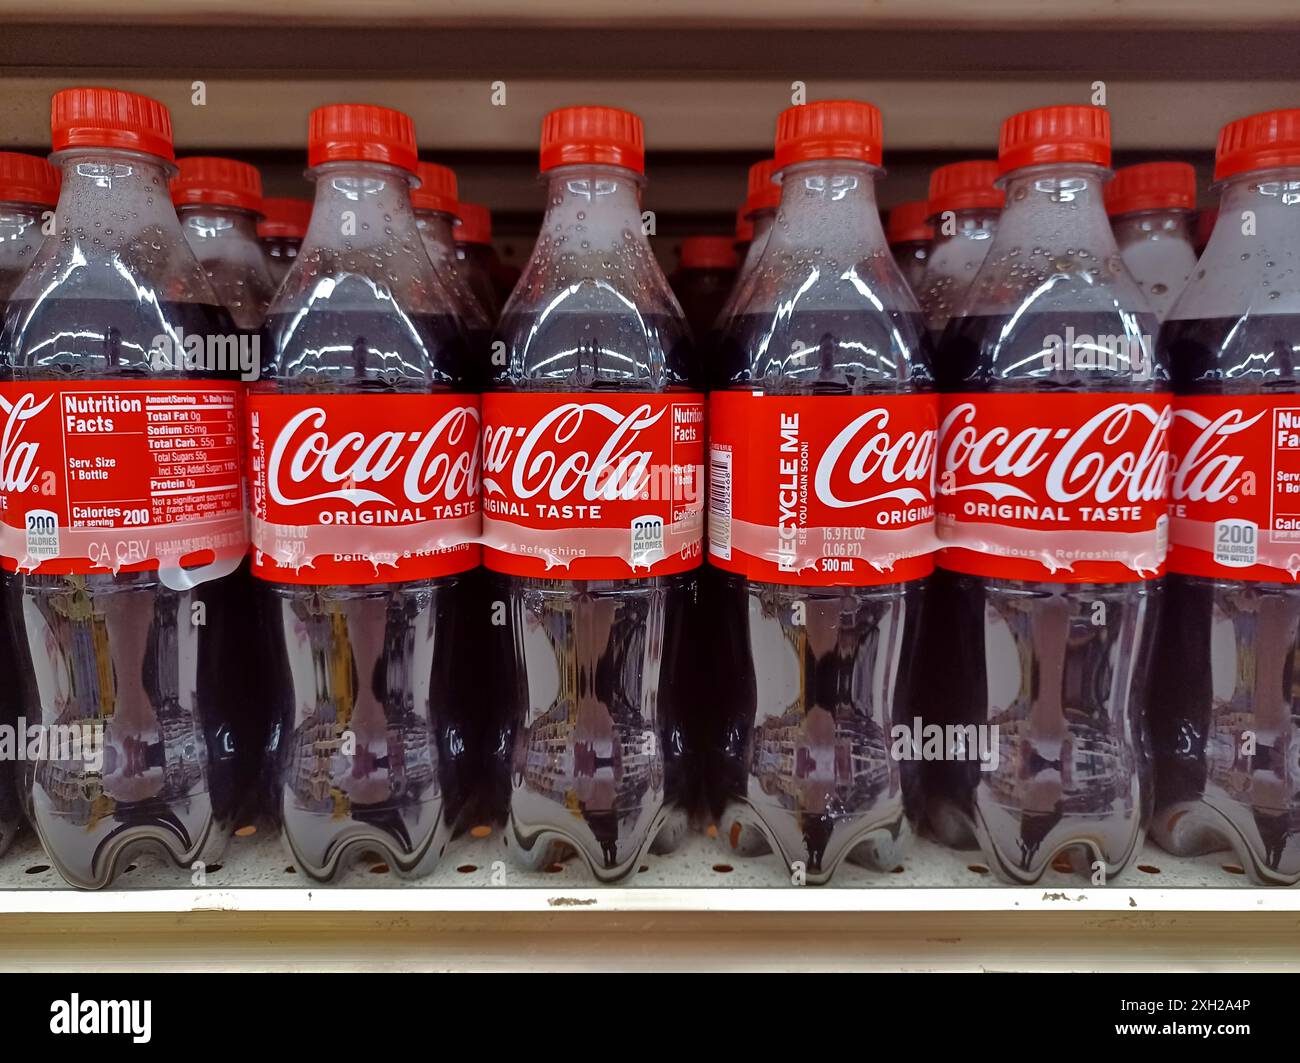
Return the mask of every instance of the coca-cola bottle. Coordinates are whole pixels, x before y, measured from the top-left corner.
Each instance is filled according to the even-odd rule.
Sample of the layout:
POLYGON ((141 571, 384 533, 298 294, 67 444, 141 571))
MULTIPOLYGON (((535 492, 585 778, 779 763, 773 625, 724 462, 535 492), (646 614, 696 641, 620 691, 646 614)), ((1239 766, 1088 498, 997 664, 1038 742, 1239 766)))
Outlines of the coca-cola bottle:
POLYGON ((929 210, 927 199, 900 203, 888 212, 886 231, 888 244, 905 279, 914 292, 919 290, 926 268, 933 240, 933 230, 928 222, 929 210))
POLYGON ((267 264, 274 282, 277 287, 283 280, 300 249, 310 221, 311 203, 305 200, 289 198, 265 197, 262 202, 263 216, 257 226, 257 233, 267 259, 267 264))
POLYGON ((236 571, 247 551, 238 419, 238 385, 215 366, 214 355, 237 337, 182 233, 167 190, 174 169, 170 113, 153 99, 111 89, 79 88, 52 97, 53 157, 63 172, 55 230, 10 298, 0 350, 6 410, 5 505, 0 554, 12 576, 10 602, 19 635, 20 704, 27 728, 38 728, 46 746, 24 766, 24 800, 51 862, 70 883, 84 888, 105 886, 143 842, 160 848, 183 867, 214 861, 226 842, 237 798, 231 732, 231 631, 241 628, 236 571))
POLYGON ((925 579, 933 569, 933 466, 937 409, 919 309, 887 246, 874 195, 882 151, 881 113, 867 102, 821 101, 787 109, 777 120, 775 164, 781 178, 779 209, 749 293, 710 372, 710 636, 718 730, 711 740, 710 798, 730 805, 722 812, 726 833, 737 849, 752 848, 753 829, 809 882, 825 882, 847 854, 878 869, 892 869, 910 841, 912 818, 919 812, 915 765, 895 754, 897 726, 904 725, 925 579))
POLYGON ((500 313, 501 305, 492 277, 497 265, 497 256, 492 244, 492 215, 486 206, 460 201, 457 205, 456 211, 459 222, 454 231, 456 267, 464 283, 474 295, 490 321, 495 322, 500 313))
POLYGON ((745 204, 743 203, 737 210, 736 217, 734 244, 738 260, 743 263, 754 237, 753 226, 746 213, 745 204))
POLYGON ((233 159, 200 156, 177 159, 178 172, 171 184, 171 193, 186 238, 212 284, 213 289, 240 329, 259 330, 276 288, 257 236, 257 222, 262 209, 261 176, 255 167, 233 159))
POLYGON ((1163 319, 1177 298, 1196 264, 1198 255, 1194 247, 1193 223, 1196 200, 1196 178, 1194 169, 1190 164, 1178 162, 1154 162, 1120 168, 1105 189, 1105 199, 1117 244, 1126 267, 1145 293, 1149 304, 1159 319, 1163 319))
POLYGON ((642 123, 634 114, 607 107, 571 107, 552 112, 543 120, 540 162, 547 185, 547 209, 534 251, 502 315, 492 353, 494 376, 484 399, 484 561, 494 578, 492 599, 504 605, 507 662, 512 671, 500 746, 511 749, 508 846, 525 863, 550 862, 559 846, 576 848, 598 878, 611 881, 630 874, 673 810, 687 800, 683 718, 699 694, 698 677, 690 673, 698 641, 689 629, 697 611, 703 528, 704 405, 687 327, 646 239, 641 212, 644 159, 642 123))
POLYGON ((1161 330, 1160 345, 1172 369, 1175 392, 1170 568, 1155 675, 1161 692, 1150 708, 1156 765, 1156 809, 1151 835, 1166 850, 1185 855, 1231 846, 1241 866, 1255 883, 1296 884, 1300 879, 1300 711, 1294 685, 1300 658, 1300 462, 1300 271, 1300 109, 1261 113, 1227 124, 1219 134, 1215 178, 1223 190, 1218 220, 1203 256, 1161 330))
POLYGON ((916 290, 932 338, 937 341, 951 316, 957 313, 989 248, 1003 204, 1003 191, 995 185, 998 175, 996 160, 968 160, 939 167, 931 173, 928 209, 935 235, 923 276, 916 290))
POLYGON ((774 163, 772 159, 765 159, 750 166, 747 177, 747 199, 741 210, 744 221, 750 228, 750 240, 734 282, 726 300, 713 323, 715 338, 707 346, 711 352, 730 334, 730 322, 739 307, 747 301, 751 292, 754 278, 776 216, 781 194, 780 186, 775 180, 774 163))
POLYGON ((969 297, 947 326, 935 363, 942 399, 938 471, 938 532, 947 549, 940 550, 927 638, 931 681, 921 741, 935 743, 926 760, 931 822, 941 837, 957 845, 977 841, 991 869, 1011 882, 1035 882, 1058 854, 1089 853, 1096 874, 1118 874, 1140 848, 1151 809, 1145 696, 1159 583, 1166 547, 1167 432, 1171 417, 1166 364, 1154 348, 1155 319, 1119 257, 1101 199, 1110 157, 1109 115, 1099 107, 1063 106, 1026 111, 1003 122, 998 157, 1007 206, 969 297))
POLYGON ((418 185, 412 189, 411 197, 421 237, 438 276, 452 297, 455 312, 465 328, 473 350, 479 355, 486 350, 488 335, 493 323, 484 308, 466 282, 458 265, 453 228, 456 224, 458 185, 455 173, 447 167, 422 161, 418 166, 418 185))
MULTIPOLYGON (((0 152, 0 311, 35 257, 44 237, 47 219, 51 216, 58 197, 59 172, 42 158, 13 152, 0 152)), ((0 759, 0 854, 7 850, 21 826, 21 806, 14 758, 0 759)), ((7 610, 0 620, 0 675, 13 676, 15 669, 14 634, 7 610)), ((19 707, 11 692, 0 699, 0 724, 17 727, 19 707)), ((8 475, 7 444, 1 444, 0 474, 8 475)), ((7 419, 10 410, 3 406, 9 396, 0 394, 0 407, 7 419)), ((0 578, 7 583, 12 577, 0 571, 0 578)))
POLYGON ((669 279, 694 337, 702 339, 709 334, 732 288, 737 275, 737 259, 732 235, 686 237, 680 246, 678 271, 669 279))
POLYGON ((315 879, 334 876, 345 854, 354 848, 377 850, 402 875, 426 874, 441 856, 479 766, 457 722, 468 718, 486 614, 477 580, 479 409, 476 379, 451 294, 436 274, 421 240, 409 193, 416 174, 416 141, 410 117, 384 107, 334 104, 313 110, 309 122, 308 157, 317 192, 307 236, 269 311, 262 377, 249 388, 254 574, 260 581, 272 655, 269 667, 279 733, 275 796, 286 842, 298 866, 315 879))

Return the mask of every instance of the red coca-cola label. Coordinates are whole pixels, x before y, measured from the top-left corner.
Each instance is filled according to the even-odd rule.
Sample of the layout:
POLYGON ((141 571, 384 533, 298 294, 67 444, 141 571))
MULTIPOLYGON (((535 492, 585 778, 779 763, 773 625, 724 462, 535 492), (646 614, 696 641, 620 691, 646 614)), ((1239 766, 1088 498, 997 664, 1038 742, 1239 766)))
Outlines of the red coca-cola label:
POLYGON ((943 568, 987 577, 1061 582, 1120 582, 1151 578, 1161 571, 1167 548, 1168 434, 1172 418, 1171 397, 1163 393, 1029 393, 945 394, 939 436, 938 533, 947 548, 937 558, 943 568))
POLYGON ((486 566, 513 575, 582 579, 613 579, 672 574, 701 564, 704 502, 702 481, 705 429, 703 396, 696 393, 501 393, 484 395, 483 524, 486 566))
POLYGON ((1248 581, 1295 582, 1300 572, 1300 395, 1177 396, 1170 438, 1172 455, 1170 570, 1182 574, 1248 581))
POLYGON ((709 556, 714 565, 759 581, 801 585, 865 585, 898 582, 924 577, 933 569, 934 474, 938 405, 935 394, 788 397, 753 391, 722 391, 710 395, 709 556))
POLYGON ((361 584, 424 579, 468 570, 479 564, 479 471, 480 397, 453 393, 415 394, 303 394, 254 389, 248 395, 253 521, 253 574, 266 580, 304 584, 361 584))
POLYGON ((243 504, 239 384, 214 381, 37 381, 0 383, 0 504, 3 508, 0 553, 5 569, 50 574, 157 571, 165 585, 181 590, 232 571, 247 552, 248 537, 243 504))

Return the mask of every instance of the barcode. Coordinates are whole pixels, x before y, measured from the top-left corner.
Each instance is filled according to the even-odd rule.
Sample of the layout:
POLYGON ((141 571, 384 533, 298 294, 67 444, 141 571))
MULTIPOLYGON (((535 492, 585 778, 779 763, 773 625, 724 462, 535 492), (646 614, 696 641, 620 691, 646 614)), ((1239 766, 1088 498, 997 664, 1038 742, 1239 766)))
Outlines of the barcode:
POLYGON ((710 449, 709 514, 708 524, 710 552, 724 560, 731 560, 732 484, 732 450, 714 447, 710 449))

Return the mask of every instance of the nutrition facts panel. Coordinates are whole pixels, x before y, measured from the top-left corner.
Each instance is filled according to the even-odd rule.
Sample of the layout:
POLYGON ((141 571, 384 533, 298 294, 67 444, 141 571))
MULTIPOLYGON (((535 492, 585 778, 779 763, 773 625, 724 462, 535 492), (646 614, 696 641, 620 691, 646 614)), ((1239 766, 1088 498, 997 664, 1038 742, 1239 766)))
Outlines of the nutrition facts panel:
POLYGON ((196 551, 223 548, 237 553, 246 537, 242 507, 239 384, 222 382, 114 381, 91 382, 33 381, 0 385, 6 452, 2 558, 8 563, 59 565, 58 571, 76 572, 145 565, 152 560, 184 557, 196 551))
POLYGON ((1273 409, 1273 443, 1271 538, 1275 542, 1300 541, 1300 406, 1273 409))
POLYGON ((155 391, 156 385, 147 390, 134 389, 61 392, 62 434, 68 504, 68 527, 78 528, 176 524, 205 519, 238 509, 241 503, 237 389, 232 385, 155 391))

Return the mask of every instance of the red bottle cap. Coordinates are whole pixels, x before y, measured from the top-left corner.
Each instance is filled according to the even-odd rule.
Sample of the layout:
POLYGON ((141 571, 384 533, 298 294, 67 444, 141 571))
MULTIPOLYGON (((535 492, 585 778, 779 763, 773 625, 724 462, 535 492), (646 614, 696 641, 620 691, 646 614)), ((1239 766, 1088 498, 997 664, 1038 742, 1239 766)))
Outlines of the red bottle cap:
POLYGON ((644 134, 642 120, 631 112, 604 106, 579 106, 559 109, 549 113, 543 118, 540 154, 540 170, 544 172, 564 165, 583 164, 602 164, 616 166, 644 174, 644 134))
POLYGON ((117 89, 91 87, 66 89, 54 94, 51 101, 52 146, 54 151, 83 147, 124 149, 155 155, 170 161, 174 159, 173 137, 170 113, 163 104, 148 97, 117 89))
POLYGON ((734 269, 737 264, 734 242, 731 236, 708 235, 689 237, 683 240, 679 253, 681 267, 685 269, 734 269))
POLYGON ((308 160, 310 168, 332 161, 369 161, 389 164, 415 173, 417 166, 417 148, 413 120, 404 113, 381 106, 361 104, 337 104, 317 108, 310 113, 308 136, 308 160))
POLYGON ((886 233, 887 241, 890 246, 908 242, 930 241, 933 237, 933 230, 927 222, 929 216, 929 205, 927 200, 905 202, 896 206, 889 212, 886 233))
POLYGON ((763 210, 775 210, 780 206, 781 186, 773 181, 777 171, 774 159, 766 159, 754 164, 748 169, 747 198, 743 208, 748 214, 763 210))
POLYGON ((458 201, 458 182, 455 173, 449 168, 435 163, 419 162, 416 170, 420 183, 418 188, 413 188, 411 192, 411 201, 414 210, 455 214, 458 201))
POLYGON ((1264 112, 1228 123, 1220 130, 1216 149, 1215 182, 1242 172, 1300 165, 1300 108, 1264 112))
POLYGON ((1110 166, 1110 120, 1108 112, 1102 108, 1086 105, 1064 105, 1033 109, 1013 115, 1002 123, 999 140, 999 172, 1003 174, 1028 166, 1055 163, 1083 163, 1110 166))
POLYGON ((1181 162, 1151 162, 1122 168, 1116 171, 1114 178, 1106 187, 1104 196, 1107 213, 1113 216, 1139 211, 1173 209, 1194 210, 1196 201, 1196 179, 1194 166, 1181 162))
POLYGON ((262 205, 263 218, 259 223, 257 229, 260 238, 280 238, 303 239, 307 231, 312 211, 312 205, 309 201, 293 198, 273 198, 263 198, 262 205))
POLYGON ((171 182, 171 195, 174 204, 178 206, 194 204, 240 208, 258 213, 262 212, 262 183, 260 173, 251 165, 232 159, 217 157, 188 157, 177 160, 179 173, 171 182))
POLYGON ((456 212, 461 224, 455 229, 455 240, 459 243, 491 244, 492 236, 492 224, 490 211, 486 206, 461 201, 457 206, 456 212))
POLYGON ((814 101, 787 109, 778 116, 774 164, 778 171, 798 162, 819 159, 852 159, 880 166, 882 149, 882 121, 880 111, 870 103, 846 100, 814 101))
POLYGON ((750 244, 754 237, 754 230, 753 223, 748 217, 747 203, 738 208, 736 219, 735 243, 740 244, 750 244))
POLYGON ((998 163, 992 159, 963 161, 939 167, 932 172, 929 185, 928 214, 932 217, 947 211, 989 209, 1000 210, 1004 204, 1004 192, 993 184, 998 177, 998 163))
POLYGON ((0 152, 0 202, 25 203, 52 207, 57 204, 61 176, 59 171, 45 160, 36 156, 13 152, 0 152))

